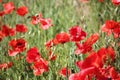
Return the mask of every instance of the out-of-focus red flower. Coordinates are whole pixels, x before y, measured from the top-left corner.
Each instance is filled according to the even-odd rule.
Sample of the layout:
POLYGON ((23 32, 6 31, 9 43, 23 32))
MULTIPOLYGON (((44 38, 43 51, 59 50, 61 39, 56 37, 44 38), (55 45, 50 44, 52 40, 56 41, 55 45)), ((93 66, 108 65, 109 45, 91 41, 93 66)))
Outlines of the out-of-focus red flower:
POLYGON ((78 73, 77 73, 70 75, 69 80, 87 80, 86 76, 90 74, 92 74, 96 72, 96 68, 94 67, 90 67, 82 70, 78 73))
POLYGON ((31 22, 33 25, 38 24, 41 18, 42 18, 42 14, 40 12, 38 15, 34 16, 32 16, 32 18, 31 22))
POLYGON ((0 11, 0 16, 2 16, 6 13, 4 11, 0 11))
POLYGON ((111 29, 116 28, 119 24, 119 23, 112 20, 107 20, 105 23, 106 28, 111 29))
POLYGON ((104 48, 101 48, 100 51, 99 49, 97 53, 101 61, 102 59, 102 62, 105 62, 108 55, 112 60, 112 62, 115 58, 115 54, 114 49, 110 47, 106 48, 102 47, 104 48))
POLYGON ((41 23, 40 27, 44 30, 48 29, 51 25, 52 27, 51 20, 50 18, 46 19, 41 18, 40 21, 40 25, 41 23))
POLYGON ((97 33, 95 33, 91 35, 84 43, 84 45, 88 46, 86 45, 88 45, 92 46, 98 39, 99 38, 99 34, 97 33))
POLYGON ((10 14, 15 8, 13 2, 10 2, 3 4, 5 14, 10 14))
POLYGON ((35 76, 39 76, 40 75, 44 72, 47 72, 49 70, 48 67, 48 62, 45 60, 41 58, 40 58, 38 61, 34 62, 33 68, 33 72, 35 76))
POLYGON ((120 4, 120 0, 112 0, 112 3, 115 5, 119 5, 120 4))
POLYGON ((42 28, 44 30, 48 29, 51 25, 52 27, 51 19, 49 18, 45 19, 47 18, 42 18, 42 14, 41 13, 37 14, 39 15, 33 16, 32 17, 31 23, 35 25, 36 24, 40 23, 40 28, 42 28))
POLYGON ((77 61, 76 64, 79 68, 80 70, 91 67, 101 67, 102 66, 101 62, 103 61, 100 61, 100 60, 96 53, 94 52, 90 53, 85 59, 86 60, 81 61, 77 61))
POLYGON ((18 32, 25 33, 27 31, 27 27, 22 24, 16 24, 16 31, 18 32))
POLYGON ((78 26, 72 26, 74 27, 70 28, 69 32, 70 34, 71 40, 76 42, 77 41, 83 40, 86 36, 86 33, 78 26))
POLYGON ((11 46, 13 50, 17 51, 22 52, 26 49, 26 41, 23 39, 21 38, 16 40, 14 39, 9 42, 9 46, 11 46))
POLYGON ((102 27, 102 31, 107 33, 107 35, 109 35, 113 33, 114 34, 114 38, 118 38, 119 37, 120 29, 120 24, 119 23, 112 20, 107 20, 103 26, 102 27))
POLYGON ((66 32, 63 32, 56 34, 55 39, 59 42, 57 43, 62 43, 63 44, 70 41, 70 37, 69 34, 65 33, 66 32))
POLYGON ((83 44, 76 43, 77 48, 75 52, 75 54, 80 54, 81 53, 86 54, 84 53, 88 52, 92 50, 92 45, 97 41, 99 37, 98 33, 96 33, 92 34, 83 44))
POLYGON ((27 51, 26 60, 28 63, 32 63, 40 59, 41 56, 40 55, 37 48, 36 47, 32 47, 34 48, 31 48, 27 51))
POLYGON ((104 24, 101 29, 102 29, 102 31, 107 33, 107 35, 109 35, 113 32, 109 29, 105 27, 107 26, 104 24))
POLYGON ((16 11, 16 13, 20 16, 25 16, 28 12, 28 10, 26 6, 23 6, 19 7, 16 11))
POLYGON ((1 30, 5 37, 6 36, 14 36, 15 32, 15 30, 14 29, 7 27, 9 26, 3 25, 1 30))
POLYGON ((12 67, 13 63, 11 62, 7 62, 9 63, 4 63, 0 64, 0 69, 5 69, 5 70, 11 67, 12 67))
POLYGON ((85 46, 82 44, 76 43, 77 49, 76 47, 75 53, 76 55, 83 54, 84 54, 91 51, 92 50, 92 46, 85 46))
POLYGON ((67 77, 65 76, 70 75, 70 70, 65 67, 63 68, 59 71, 59 74, 63 76, 63 77, 67 77))
POLYGON ((3 0, 0 0, 0 4, 2 1, 3 0))
POLYGON ((112 79, 119 80, 120 79, 120 75, 118 73, 114 68, 115 67, 111 67, 109 71, 109 73, 112 79))

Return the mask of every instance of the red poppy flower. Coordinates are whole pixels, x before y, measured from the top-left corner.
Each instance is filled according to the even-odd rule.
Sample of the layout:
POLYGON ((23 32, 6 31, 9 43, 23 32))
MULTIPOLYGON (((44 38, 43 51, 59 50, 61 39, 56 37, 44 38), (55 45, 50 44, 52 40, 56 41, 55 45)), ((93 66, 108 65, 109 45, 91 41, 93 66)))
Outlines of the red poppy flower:
POLYGON ((15 8, 13 4, 13 2, 9 2, 4 4, 3 5, 5 14, 10 14, 15 8))
POLYGON ((107 35, 109 35, 113 33, 114 34, 114 38, 118 38, 119 37, 120 29, 120 24, 119 23, 112 20, 110 20, 106 21, 106 22, 102 27, 102 31, 107 33, 107 35))
POLYGON ((0 69, 5 69, 5 70, 11 67, 12 67, 13 63, 11 62, 7 62, 9 63, 4 63, 0 64, 0 69))
POLYGON ((91 35, 84 43, 84 45, 88 46, 86 45, 88 45, 92 46, 98 39, 99 38, 99 34, 97 33, 95 33, 91 35))
POLYGON ((70 39, 69 34, 65 33, 66 32, 63 32, 56 34, 55 39, 59 42, 57 43, 62 43, 63 44, 70 41, 70 39))
POLYGON ((76 64, 80 69, 80 70, 90 67, 101 67, 101 62, 99 58, 95 52, 93 52, 89 54, 85 59, 86 60, 76 62, 76 64))
POLYGON ((78 73, 77 73, 70 75, 69 80, 86 80, 87 75, 92 74, 96 72, 96 68, 94 67, 90 67, 82 70, 78 73))
POLYGON ((48 62, 45 60, 41 58, 37 61, 35 62, 34 63, 33 68, 33 72, 35 76, 39 76, 40 75, 44 72, 47 72, 48 70, 48 62))
POLYGON ((72 26, 74 27, 70 28, 69 32, 71 37, 71 40, 76 42, 77 41, 83 40, 86 36, 86 33, 78 26, 72 26))
POLYGON ((105 23, 106 28, 111 29, 116 28, 119 24, 119 23, 112 20, 107 20, 105 23))
POLYGON ((119 5, 120 4, 120 0, 112 0, 112 3, 115 5, 119 5))
POLYGON ((101 60, 103 60, 105 62, 108 55, 113 61, 115 58, 115 54, 114 49, 110 47, 106 48, 102 47, 104 48, 101 48, 100 51, 99 49, 97 53, 101 60))
POLYGON ((16 31, 23 33, 25 33, 27 31, 27 27, 22 24, 16 24, 16 31))
POLYGON ((0 11, 0 16, 2 16, 6 13, 4 11, 0 11))
POLYGON ((14 39, 9 42, 9 46, 11 46, 13 50, 21 52, 25 50, 26 48, 26 41, 23 39, 21 38, 16 40, 14 39))
POLYGON ((92 45, 97 41, 99 37, 98 33, 94 33, 96 34, 92 34, 83 44, 76 43, 77 48, 75 52, 75 54, 80 54, 80 53, 84 54, 92 50, 92 45))
POLYGON ((32 16, 32 18, 31 22, 33 25, 38 24, 41 18, 42 18, 42 14, 40 12, 38 15, 34 16, 32 16))
POLYGON ((23 16, 27 14, 28 12, 28 10, 26 6, 23 6, 19 7, 16 11, 16 12, 19 16, 23 16))
POLYGON ((92 50, 92 46, 88 45, 87 46, 83 44, 76 43, 77 49, 76 47, 75 54, 77 55, 82 54, 86 54, 86 53, 91 51, 92 50))
POLYGON ((5 37, 6 36, 14 36, 15 32, 15 30, 14 29, 7 27, 9 26, 3 25, 1 30, 5 37))
POLYGON ((104 24, 101 29, 102 29, 103 32, 106 32, 108 36, 112 33, 111 29, 106 28, 106 25, 104 24))
POLYGON ((58 73, 64 77, 66 77, 68 73, 69 76, 70 74, 70 70, 65 67, 63 68, 59 71, 60 72, 58 73))
POLYGON ((32 63, 40 59, 41 56, 40 55, 37 48, 36 47, 32 47, 34 48, 31 48, 27 51, 26 60, 28 63, 32 63))
POLYGON ((41 18, 40 21, 41 26, 40 27, 44 30, 48 29, 51 25, 52 27, 51 20, 50 18, 46 19, 41 18))

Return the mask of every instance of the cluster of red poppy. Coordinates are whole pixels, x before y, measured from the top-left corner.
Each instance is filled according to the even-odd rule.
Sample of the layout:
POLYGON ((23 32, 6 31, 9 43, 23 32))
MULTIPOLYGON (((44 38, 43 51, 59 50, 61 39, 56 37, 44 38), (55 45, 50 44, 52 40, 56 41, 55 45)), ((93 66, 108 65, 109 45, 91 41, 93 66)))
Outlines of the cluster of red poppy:
POLYGON ((40 24, 40 28, 42 28, 44 30, 48 29, 51 25, 52 27, 51 20, 50 18, 43 18, 41 13, 40 13, 34 16, 32 16, 32 18, 31 22, 33 25, 40 24))
POLYGON ((33 63, 34 65, 33 64, 33 69, 34 75, 37 75, 35 76, 42 74, 44 72, 48 71, 48 62, 42 58, 37 48, 35 47, 31 48, 27 51, 26 57, 26 61, 29 63, 33 63))
POLYGON ((114 34, 114 38, 119 38, 120 36, 120 23, 118 22, 116 22, 112 20, 107 20, 103 26, 102 27, 102 31, 107 33, 107 35, 109 35, 113 33, 114 34))
MULTIPOLYGON (((33 70, 35 75, 39 75, 43 73, 44 71, 48 71, 48 66, 47 68, 48 62, 43 59, 38 52, 37 48, 33 47, 35 48, 30 48, 32 49, 28 50, 26 57, 26 61, 29 63, 34 63, 33 70)), ((8 51, 8 55, 11 56, 15 56, 20 53, 26 50, 26 41, 22 38, 18 38, 20 39, 11 39, 13 40, 9 41, 8 46, 9 44, 10 48, 8 51)), ((0 34, 0 40, 1 42, 3 38, 9 36, 13 36, 17 33, 15 32, 23 33, 27 32, 27 27, 25 25, 21 24, 16 24, 16 27, 15 28, 11 28, 6 25, 4 25, 1 27, 0 34)), ((42 15, 39 19, 39 16, 33 16, 32 18, 32 22, 34 25, 34 22, 38 22, 36 24, 40 22, 43 29, 48 29, 49 27, 50 25, 51 27, 51 19, 46 19, 42 18, 42 15)), ((9 3, 4 3, 3 6, 4 10, 2 11, 0 11, 0 16, 3 17, 7 14, 11 14, 14 9, 15 11, 15 7, 13 3, 14 2, 7 2, 9 3)), ((23 17, 24 16, 28 13, 28 10, 26 6, 22 6, 16 9, 16 14, 18 14, 18 15, 23 17)), ((11 63, 6 63, 0 64, 0 69, 6 69, 11 67, 12 65, 11 66, 12 61, 11 63)), ((2 1, 2 0, 0 1, 1 3, 2 1)))
MULTIPOLYGON (((18 14, 20 16, 25 16, 28 12, 28 10, 26 6, 21 6, 16 9, 13 3, 14 2, 7 2, 9 3, 4 3, 3 6, 4 10, 2 11, 0 11, 0 16, 4 16, 6 14, 11 14, 13 10, 16 10, 16 14, 18 14)), ((2 2, 2 1, 1 0, 1 2, 2 2)))
POLYGON ((87 57, 83 60, 79 61, 76 62, 76 64, 80 70, 80 72, 70 75, 69 80, 90 80, 94 77, 95 79, 102 80, 106 80, 110 79, 115 80, 120 80, 120 75, 115 69, 113 66, 110 66, 110 63, 114 61, 115 57, 115 52, 112 47, 108 47, 106 48, 102 47, 101 49, 96 52, 93 51, 89 53, 87 57), (109 59, 109 61, 106 65, 106 63, 109 59))
MULTIPOLYGON (((67 68, 66 67, 62 68, 59 72, 59 74, 65 77, 67 76, 65 75, 70 75, 69 80, 90 80, 93 78, 94 78, 98 80, 106 80, 110 79, 115 80, 120 80, 120 74, 116 71, 114 67, 110 65, 115 59, 115 52, 113 48, 111 46, 105 47, 100 48, 97 52, 94 51, 92 47, 95 42, 99 39, 99 34, 97 33, 92 34, 92 35, 83 42, 81 41, 85 39, 87 35, 86 32, 81 29, 80 26, 73 26, 69 29, 69 33, 65 32, 63 32, 56 34, 54 38, 50 40, 45 43, 46 50, 49 52, 48 57, 49 55, 49 60, 55 60, 56 58, 56 56, 52 51, 51 47, 53 47, 59 44, 64 44, 68 42, 72 42, 76 44, 76 49, 74 53, 77 55, 82 54, 82 55, 87 54, 89 55, 83 60, 75 62, 76 66, 81 70, 77 73, 72 73, 71 75, 71 71, 67 68)), ((44 59, 43 59, 38 50, 36 47, 33 47, 28 50, 27 49, 26 58, 26 62, 30 63, 28 64, 33 64, 32 66, 33 72, 35 76, 41 75, 43 72, 47 72, 49 70, 48 63, 49 62, 44 59)), ((14 39, 10 40, 8 44, 10 48, 8 50, 8 55, 11 56, 15 56, 26 50, 27 42, 22 38, 18 38, 20 39, 14 39)), ((11 28, 6 25, 2 25, 1 29, 0 30, 0 40, 1 42, 3 38, 9 36, 13 36, 17 33, 15 32, 23 33, 27 32, 27 28, 25 25, 21 24, 16 24, 16 26, 15 28, 11 28)), ((109 34, 113 33, 115 38, 119 38, 120 36, 120 23, 112 20, 107 20, 103 26, 102 27, 102 31, 107 33, 107 35, 111 35, 109 34)), ((37 15, 32 17, 31 23, 34 25, 36 24, 40 24, 40 27, 44 30, 48 29, 51 25, 52 26, 50 17, 47 19, 42 17, 42 15, 41 13, 37 15)), ((3 4, 4 11, 0 11, 0 16, 5 16, 5 14, 10 14, 15 8, 12 2, 8 2, 8 3, 3 4)), ((16 14, 23 17, 24 16, 28 13, 28 10, 26 6, 22 6, 16 9, 16 14)), ((12 66, 12 62, 7 62, 9 63, 4 63, 0 64, 0 69, 6 69, 11 67, 12 66)), ((119 0, 113 0, 111 1, 115 4, 119 4, 120 2, 119 0)), ((0 0, 1 3, 3 1, 1 0, 0 0)))
MULTIPOLYGON (((0 33, 0 40, 1 42, 3 38, 10 36, 14 36, 17 32, 22 33, 28 32, 27 31, 27 27, 25 25, 21 24, 17 24, 16 23, 15 28, 12 28, 5 24, 1 26, 0 33)), ((10 41, 9 41, 8 45, 11 47, 8 51, 8 55, 10 56, 14 56, 18 54, 19 53, 23 52, 26 48, 25 45, 26 47, 26 41, 22 38, 18 39, 14 39, 10 41)), ((18 8, 16 10, 14 5, 13 2, 7 2, 9 3, 4 3, 3 5, 3 9, 4 10, 0 11, 0 16, 3 17, 9 14, 10 14, 15 10, 16 11, 16 15, 17 14, 20 16, 25 16, 28 12, 28 10, 26 6, 21 6, 18 8)), ((13 62, 12 64, 12 62, 7 62, 9 63, 4 63, 0 64, 0 69, 6 69, 12 67, 13 62)), ((1 3, 3 1, 1 0, 0 0, 1 3)))

